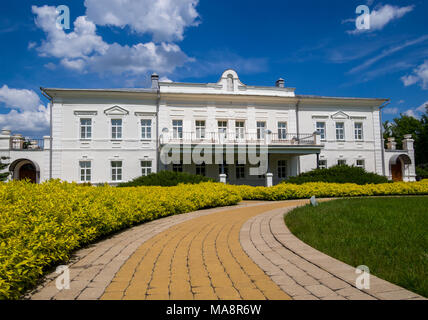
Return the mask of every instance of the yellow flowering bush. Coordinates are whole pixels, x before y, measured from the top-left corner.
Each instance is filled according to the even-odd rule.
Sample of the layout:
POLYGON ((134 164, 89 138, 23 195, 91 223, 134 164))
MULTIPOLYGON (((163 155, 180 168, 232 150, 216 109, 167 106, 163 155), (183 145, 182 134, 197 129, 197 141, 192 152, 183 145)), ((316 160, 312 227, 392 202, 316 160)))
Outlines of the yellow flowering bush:
POLYGON ((37 185, 24 182, 13 181, 8 183, 0 183, 0 299, 17 299, 28 289, 36 284, 37 280, 51 267, 68 259, 73 251, 101 237, 136 224, 171 215, 194 211, 205 208, 232 205, 242 201, 238 192, 214 183, 204 183, 197 185, 182 185, 175 187, 141 187, 135 188, 91 187, 53 181, 37 185))
POLYGON ((309 183, 301 185, 281 184, 270 188, 226 185, 211 182, 194 185, 181 185, 174 187, 141 187, 117 188, 106 186, 96 187, 84 186, 55 180, 38 185, 16 181, 0 184, 0 299, 17 299, 28 289, 34 286, 39 278, 53 266, 67 261, 73 251, 105 236, 131 226, 163 217, 207 208, 232 205, 236 204, 242 200, 267 200, 271 201, 317 197, 343 197, 393 195, 419 195, 428 194, 428 180, 410 183, 393 183, 370 185, 319 183, 309 183))
POLYGON ((309 198, 315 196, 319 198, 334 197, 347 197, 370 196, 408 195, 424 195, 428 194, 428 180, 424 180, 419 182, 412 182, 408 183, 402 182, 379 184, 369 184, 365 185, 349 184, 326 183, 320 182, 309 183, 298 185, 284 183, 269 188, 263 187, 239 186, 230 186, 240 191, 239 192, 244 200, 266 200, 271 201, 295 199, 309 198))

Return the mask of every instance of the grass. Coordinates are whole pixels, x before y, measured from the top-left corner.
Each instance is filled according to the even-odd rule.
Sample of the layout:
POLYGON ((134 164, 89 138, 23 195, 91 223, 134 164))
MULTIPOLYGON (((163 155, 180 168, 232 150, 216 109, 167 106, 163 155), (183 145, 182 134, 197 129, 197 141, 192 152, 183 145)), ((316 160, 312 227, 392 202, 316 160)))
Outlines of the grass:
POLYGON ((296 209, 285 217, 285 221, 292 233, 309 245, 335 258, 353 266, 365 265, 369 267, 372 274, 424 296, 428 298, 428 197, 395 197, 397 198, 344 199, 321 203, 318 207, 307 206, 296 209))

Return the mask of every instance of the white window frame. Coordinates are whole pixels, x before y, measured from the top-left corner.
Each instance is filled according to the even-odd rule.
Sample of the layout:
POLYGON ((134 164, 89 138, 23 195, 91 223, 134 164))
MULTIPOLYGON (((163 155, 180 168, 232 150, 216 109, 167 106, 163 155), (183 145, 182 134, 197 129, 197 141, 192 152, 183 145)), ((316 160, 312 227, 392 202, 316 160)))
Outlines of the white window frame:
POLYGON ((111 124, 111 139, 114 140, 122 140, 123 138, 123 119, 119 118, 112 118, 110 122, 111 124), (115 121, 120 121, 120 125, 117 125, 113 123, 115 121), (114 130, 115 129, 117 130, 114 130))
POLYGON ((196 139, 205 139, 206 137, 206 120, 195 120, 195 127, 196 139))
POLYGON ((153 163, 153 161, 151 160, 141 160, 140 163, 141 168, 142 176, 146 176, 152 173, 153 163))
POLYGON ((123 161, 121 160, 112 160, 110 161, 111 173, 111 178, 113 182, 119 182, 123 181, 123 161), (120 163, 120 166, 114 166, 114 163, 120 163))
POLYGON ((336 140, 339 141, 345 141, 345 122, 336 122, 336 140), (338 127, 339 124, 343 125, 342 126, 342 128, 338 127), (341 131, 341 135, 340 133, 341 131))
POLYGON ((92 138, 92 118, 80 118, 80 122, 79 120, 80 125, 79 127, 80 131, 79 133, 81 141, 82 140, 91 140, 92 138), (89 121, 89 124, 85 124, 81 123, 84 121, 89 121))
POLYGON ((235 130, 236 138, 237 140, 241 140, 245 139, 245 127, 246 121, 244 120, 236 120, 235 123, 235 130), (242 126, 238 126, 238 122, 239 124, 243 124, 242 126))
POLYGON ((363 141, 364 139, 364 127, 363 122, 355 122, 354 125, 354 136, 356 141, 363 141), (357 128, 357 124, 358 125, 362 126, 359 128, 357 128))
POLYGON ((326 159, 320 159, 318 165, 320 169, 327 169, 328 167, 328 163, 326 159), (325 162, 324 166, 323 164, 322 166, 321 162, 325 162))
POLYGON ((172 119, 173 135, 173 139, 183 139, 183 120, 179 119, 174 119, 173 121, 172 119))
POLYGON ((80 160, 79 163, 79 181, 83 183, 91 182, 92 180, 92 162, 89 160, 80 160), (89 166, 82 166, 82 164, 89 164, 89 166))
POLYGON ((152 138, 153 120, 151 119, 140 119, 141 135, 141 139, 144 140, 151 140, 152 138))
POLYGON ((287 130, 288 126, 287 122, 283 121, 279 121, 278 124, 278 140, 286 140, 287 138, 287 130))
POLYGON ((256 125, 257 129, 257 140, 263 140, 265 139, 265 135, 266 125, 267 127, 266 121, 257 121, 256 125))
POLYGON ((322 140, 326 140, 326 122, 322 121, 317 121, 316 124, 316 131, 320 133, 320 139, 322 140), (323 126, 318 126, 321 125, 323 126))
POLYGON ((228 129, 228 121, 224 120, 218 120, 217 123, 218 132, 219 138, 227 139, 228 129), (224 125, 225 123, 225 127, 224 125))
POLYGON ((357 159, 355 163, 355 166, 361 168, 365 169, 365 159, 357 159), (362 161, 362 165, 357 164, 359 163, 357 162, 362 161))
POLYGON ((347 160, 345 159, 338 159, 337 161, 337 165, 347 165, 347 160), (342 162, 344 163, 339 163, 342 162))

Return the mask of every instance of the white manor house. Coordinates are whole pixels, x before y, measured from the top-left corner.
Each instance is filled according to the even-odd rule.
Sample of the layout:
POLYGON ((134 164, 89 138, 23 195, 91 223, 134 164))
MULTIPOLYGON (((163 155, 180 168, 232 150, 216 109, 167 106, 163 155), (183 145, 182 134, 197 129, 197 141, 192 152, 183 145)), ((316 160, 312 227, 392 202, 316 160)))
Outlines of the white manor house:
POLYGON ((152 89, 65 89, 41 88, 42 92, 51 102, 51 135, 40 139, 28 139, 3 128, 0 135, 0 156, 9 158, 10 179, 27 179, 39 183, 53 178, 71 182, 99 184, 104 183, 115 184, 128 181, 140 176, 163 170, 171 170, 203 175, 233 184, 266 185, 276 184, 292 176, 317 168, 324 168, 340 164, 358 166, 397 181, 415 181, 415 166, 413 140, 407 135, 403 141, 403 150, 396 150, 395 142, 391 138, 384 150, 381 128, 381 109, 389 100, 370 98, 346 98, 304 95, 297 95, 294 88, 284 87, 284 80, 280 79, 271 87, 249 86, 242 83, 234 70, 226 70, 216 84, 160 82, 157 74, 152 75, 152 89), (250 168, 255 165, 245 162, 245 146, 257 146, 267 151, 267 174, 251 175, 250 168), (198 161, 188 162, 182 161, 201 145, 211 148, 204 152, 202 156, 218 160, 202 162, 198 161), (161 160, 161 151, 167 144, 171 150, 180 155, 179 160, 169 164, 161 160), (232 161, 227 155, 219 161, 218 150, 227 150, 232 153, 232 161))

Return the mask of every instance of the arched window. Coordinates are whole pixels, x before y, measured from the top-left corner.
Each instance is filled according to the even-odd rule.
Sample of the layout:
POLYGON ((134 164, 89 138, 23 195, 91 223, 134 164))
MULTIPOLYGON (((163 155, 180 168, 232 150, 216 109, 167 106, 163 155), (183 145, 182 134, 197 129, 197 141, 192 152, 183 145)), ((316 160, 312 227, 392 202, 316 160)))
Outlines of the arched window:
POLYGON ((227 77, 227 90, 230 91, 234 91, 234 81, 233 76, 234 75, 230 74, 227 77))

